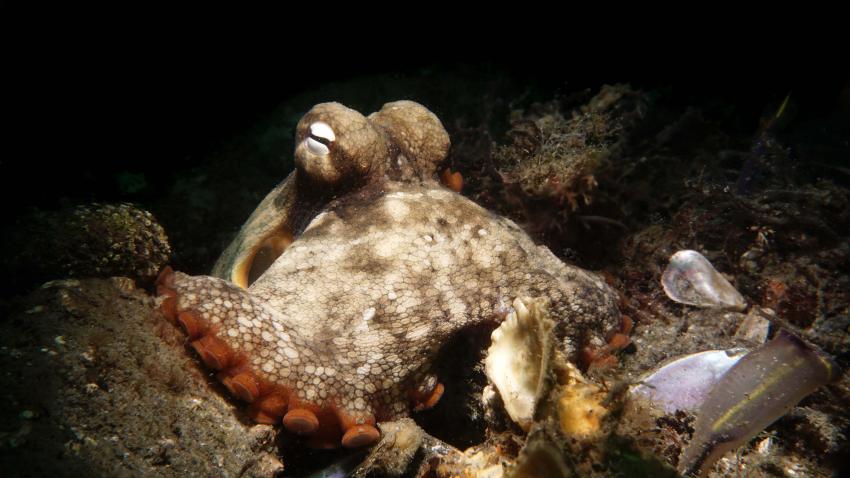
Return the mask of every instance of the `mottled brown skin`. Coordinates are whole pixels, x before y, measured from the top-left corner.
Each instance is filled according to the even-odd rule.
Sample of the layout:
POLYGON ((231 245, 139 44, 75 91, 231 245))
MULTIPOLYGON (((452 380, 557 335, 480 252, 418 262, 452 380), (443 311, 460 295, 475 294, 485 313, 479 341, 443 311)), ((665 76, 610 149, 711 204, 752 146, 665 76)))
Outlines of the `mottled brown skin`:
POLYGON ((264 201, 216 266, 214 277, 165 272, 159 279, 165 313, 183 326, 205 363, 219 371, 219 378, 239 397, 252 403, 252 412, 259 421, 282 421, 288 430, 311 436, 315 446, 364 446, 379 438, 375 424, 435 404, 444 388, 428 371, 438 350, 452 335, 473 324, 499 320, 514 297, 548 297, 566 353, 572 356, 584 345, 603 346, 605 335, 620 325, 614 292, 596 275, 562 263, 546 247, 536 245, 514 222, 489 212, 432 180, 448 149, 448 138, 437 118, 420 104, 396 101, 367 118, 336 103, 316 105, 298 125, 295 172, 264 201), (244 279, 247 262, 281 229, 294 239, 263 273, 245 289, 234 283, 244 279), (326 156, 315 156, 306 145, 311 123, 324 122, 336 133, 326 156), (307 212, 295 210, 305 204, 307 212))

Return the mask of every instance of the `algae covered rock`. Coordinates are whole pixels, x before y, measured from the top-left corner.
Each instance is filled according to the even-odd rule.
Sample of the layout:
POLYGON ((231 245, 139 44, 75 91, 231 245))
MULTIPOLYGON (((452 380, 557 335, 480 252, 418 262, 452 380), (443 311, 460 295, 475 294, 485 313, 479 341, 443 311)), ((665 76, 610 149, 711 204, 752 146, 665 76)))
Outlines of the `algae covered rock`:
POLYGON ((152 301, 128 279, 68 280, 49 283, 26 298, 15 313, 0 323, 0 374, 5 404, 0 419, 0 468, 5 476, 269 476, 283 467, 274 452, 274 430, 268 426, 249 426, 231 404, 210 389, 206 375, 188 359, 180 334, 153 312, 152 301))
POLYGON ((99 204, 95 203, 46 212, 42 211, 32 212, 21 217, 0 240, 4 251, 14 251, 0 259, 3 267, 13 273, 5 275, 10 288, 21 290, 47 280, 65 278, 126 276, 143 282, 152 280, 171 256, 171 248, 164 230, 150 212, 130 204, 99 204))

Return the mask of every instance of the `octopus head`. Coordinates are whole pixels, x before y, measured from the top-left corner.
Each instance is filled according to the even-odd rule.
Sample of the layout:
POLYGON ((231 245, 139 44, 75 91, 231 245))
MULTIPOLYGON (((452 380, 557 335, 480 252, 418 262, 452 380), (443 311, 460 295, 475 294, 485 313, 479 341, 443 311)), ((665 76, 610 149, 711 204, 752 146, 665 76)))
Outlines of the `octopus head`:
POLYGON ((354 197, 364 191, 381 191, 385 182, 413 182, 434 180, 439 165, 446 159, 450 143, 448 135, 437 116, 420 104, 410 101, 396 101, 384 105, 381 110, 366 117, 357 111, 335 102, 317 104, 304 115, 297 125, 294 154, 295 170, 264 199, 215 265, 212 274, 247 288, 262 273, 303 230, 309 221, 325 209, 334 199, 344 196, 354 197))
POLYGON ((313 107, 299 122, 296 131, 295 163, 299 171, 312 181, 331 188, 361 181, 380 171, 380 166, 385 163, 388 155, 388 143, 381 131, 376 128, 361 113, 337 103, 322 103, 313 107))
POLYGON ((297 126, 296 135, 295 162, 299 171, 312 181, 331 188, 356 185, 385 177, 385 173, 393 179, 402 180, 417 178, 422 179, 431 177, 435 174, 437 167, 446 157, 449 146, 448 135, 436 115, 418 103, 407 101, 396 101, 384 105, 381 110, 366 117, 356 111, 338 103, 320 103, 305 114, 297 126))

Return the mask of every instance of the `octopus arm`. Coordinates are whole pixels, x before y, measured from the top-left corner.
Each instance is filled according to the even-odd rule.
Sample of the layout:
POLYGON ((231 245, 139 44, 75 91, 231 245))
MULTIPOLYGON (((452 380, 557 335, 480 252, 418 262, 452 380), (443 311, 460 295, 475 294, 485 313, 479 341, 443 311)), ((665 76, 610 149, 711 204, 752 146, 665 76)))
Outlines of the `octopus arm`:
POLYGON ((291 432, 308 437, 308 442, 312 447, 329 448, 341 445, 351 448, 372 444, 380 437, 375 422, 404 414, 411 405, 418 411, 436 404, 443 392, 443 386, 424 370, 404 368, 399 373, 365 356, 350 334, 339 335, 337 343, 322 341, 300 334, 296 320, 284 316, 244 289, 222 279, 208 276, 191 276, 165 268, 158 280, 158 292, 162 299, 160 307, 167 319, 184 330, 191 346, 203 362, 235 397, 251 404, 249 412, 253 419, 262 423, 281 423, 291 432))

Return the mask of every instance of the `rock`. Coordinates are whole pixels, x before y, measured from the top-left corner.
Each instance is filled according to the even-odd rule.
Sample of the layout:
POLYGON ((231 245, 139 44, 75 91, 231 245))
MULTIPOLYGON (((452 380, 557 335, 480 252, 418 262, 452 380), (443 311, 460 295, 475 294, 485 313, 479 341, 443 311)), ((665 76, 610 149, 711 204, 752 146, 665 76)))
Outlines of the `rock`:
POLYGON ((0 258, 0 265, 8 272, 0 281, 5 290, 24 291, 45 281, 72 277, 77 278, 126 276, 142 282, 151 282, 171 257, 171 248, 164 230, 150 212, 130 204, 102 204, 94 203, 64 208, 57 211, 37 211, 26 214, 9 228, 9 232, 0 236, 0 245, 7 254, 0 258))
POLYGON ((270 476, 284 468, 275 453, 275 431, 271 426, 251 425, 238 409, 210 387, 207 376, 188 357, 181 334, 153 310, 154 301, 126 279, 55 281, 25 297, 18 310, 0 324, 0 363, 5 405, 0 420, 0 467, 6 476, 137 476, 182 477, 188 476, 245 477, 270 476))

